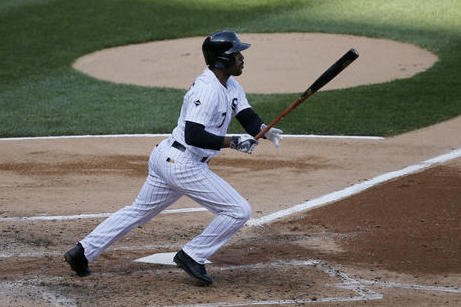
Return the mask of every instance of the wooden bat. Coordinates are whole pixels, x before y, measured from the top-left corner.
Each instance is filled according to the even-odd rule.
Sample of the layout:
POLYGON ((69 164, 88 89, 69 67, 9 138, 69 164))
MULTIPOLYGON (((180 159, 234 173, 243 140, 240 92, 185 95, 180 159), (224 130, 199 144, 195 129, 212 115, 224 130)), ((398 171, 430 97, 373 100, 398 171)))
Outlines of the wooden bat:
POLYGON ((300 104, 311 96, 340 73, 342 71, 351 63, 358 58, 359 54, 355 49, 351 49, 346 53, 325 71, 304 93, 294 102, 289 106, 272 122, 264 129, 259 132, 255 137, 256 140, 262 137, 273 127, 279 122, 289 113, 294 109, 300 104))

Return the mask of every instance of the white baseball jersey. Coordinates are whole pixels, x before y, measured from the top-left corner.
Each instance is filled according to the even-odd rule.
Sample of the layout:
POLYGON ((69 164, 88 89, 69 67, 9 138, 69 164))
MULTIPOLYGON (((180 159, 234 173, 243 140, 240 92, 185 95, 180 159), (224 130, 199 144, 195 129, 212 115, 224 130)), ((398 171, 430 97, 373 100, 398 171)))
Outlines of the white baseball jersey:
POLYGON ((223 86, 212 71, 206 68, 202 74, 197 78, 185 96, 176 128, 172 131, 172 137, 185 146, 189 150, 199 156, 213 157, 219 154, 219 151, 208 149, 199 148, 187 145, 184 139, 185 122, 188 121, 204 125, 207 132, 220 136, 225 136, 229 125, 233 117, 242 110, 250 107, 243 89, 239 83, 231 76, 227 82, 227 87, 223 86))
POLYGON ((229 184, 209 169, 208 164, 201 158, 219 155, 219 150, 204 149, 186 145, 184 138, 185 121, 191 121, 204 125, 206 131, 221 136, 225 135, 232 117, 245 108, 250 107, 242 88, 237 81, 230 77, 225 88, 219 81, 211 70, 206 69, 196 80, 185 96, 177 126, 170 137, 164 140, 152 151, 149 161, 149 172, 145 182, 138 195, 131 205, 120 209, 99 225, 80 242, 84 248, 86 258, 91 262, 112 243, 134 227, 148 221, 177 200, 181 196, 186 195, 215 214, 215 218, 202 233, 186 244, 181 248, 196 261, 203 264, 212 255, 240 229, 251 216, 251 208, 247 201, 229 184), (175 142, 179 142, 182 146, 175 146, 175 142))

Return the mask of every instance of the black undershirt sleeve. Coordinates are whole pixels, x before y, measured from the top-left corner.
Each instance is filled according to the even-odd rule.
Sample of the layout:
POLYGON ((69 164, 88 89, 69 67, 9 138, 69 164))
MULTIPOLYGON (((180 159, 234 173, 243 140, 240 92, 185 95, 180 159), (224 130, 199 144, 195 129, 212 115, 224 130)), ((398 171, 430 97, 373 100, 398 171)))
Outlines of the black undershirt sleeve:
MULTIPOLYGON (((204 125, 189 121, 186 121, 185 126, 185 140, 186 144, 205 149, 219 150, 223 147, 224 137, 213 134, 206 131, 204 125)), ((247 108, 237 113, 236 118, 240 123, 247 133, 254 137, 260 132, 261 126, 263 122, 256 112, 251 108, 247 108)))
POLYGON ((206 149, 219 150, 222 148, 224 141, 224 137, 213 134, 206 131, 204 125, 200 124, 194 122, 186 121, 185 126, 185 142, 189 145, 197 147, 206 149))
POLYGON ((253 136, 254 137, 255 136, 260 132, 263 122, 261 119, 254 110, 250 107, 243 110, 239 112, 236 116, 236 118, 240 123, 247 133, 253 136))

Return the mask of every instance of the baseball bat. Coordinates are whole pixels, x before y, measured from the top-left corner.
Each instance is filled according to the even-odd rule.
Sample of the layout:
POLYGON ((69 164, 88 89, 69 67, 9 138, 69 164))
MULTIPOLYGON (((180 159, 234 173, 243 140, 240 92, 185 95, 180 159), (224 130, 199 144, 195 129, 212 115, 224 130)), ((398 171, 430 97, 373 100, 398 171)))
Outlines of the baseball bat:
POLYGON ((325 71, 302 95, 282 112, 281 112, 279 116, 264 129, 259 132, 255 137, 256 140, 262 137, 273 127, 279 122, 289 113, 294 109, 300 104, 311 96, 340 73, 342 71, 351 63, 358 58, 359 54, 355 49, 351 49, 346 53, 325 71))

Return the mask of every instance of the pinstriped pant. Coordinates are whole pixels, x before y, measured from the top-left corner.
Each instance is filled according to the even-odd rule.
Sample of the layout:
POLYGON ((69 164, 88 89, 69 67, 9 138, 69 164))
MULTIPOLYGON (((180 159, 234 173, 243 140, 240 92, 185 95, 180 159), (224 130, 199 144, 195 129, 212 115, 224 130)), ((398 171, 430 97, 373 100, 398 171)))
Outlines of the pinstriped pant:
POLYGON ((80 242, 84 248, 86 257, 90 262, 99 255, 113 242, 120 238, 131 229, 148 221, 184 195, 189 197, 215 214, 215 217, 205 230, 185 245, 182 249, 196 261, 202 264, 235 234, 251 216, 251 208, 247 201, 232 187, 225 181, 209 169, 208 164, 200 161, 200 157, 195 156, 187 151, 183 152, 170 146, 173 140, 170 138, 163 141, 152 151, 149 161, 149 173, 138 195, 132 204, 117 211, 99 225, 80 242))

